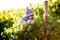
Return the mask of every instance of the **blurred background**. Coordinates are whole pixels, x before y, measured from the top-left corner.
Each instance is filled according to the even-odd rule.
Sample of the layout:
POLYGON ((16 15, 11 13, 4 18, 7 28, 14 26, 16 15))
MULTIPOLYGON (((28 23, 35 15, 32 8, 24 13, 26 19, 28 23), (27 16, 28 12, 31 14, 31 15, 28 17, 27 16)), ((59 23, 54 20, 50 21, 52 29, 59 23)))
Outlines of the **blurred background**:
MULTIPOLYGON (((43 16, 45 9, 44 11, 45 4, 45 0, 0 0, 0 40, 12 40, 13 37, 15 40, 42 40, 42 33, 43 29, 41 28, 43 24, 44 25, 45 25, 45 21, 44 23, 45 18, 42 18, 45 16, 43 16), (18 29, 18 26, 17 26, 19 22, 19 21, 23 16, 24 15, 25 15, 26 8, 27 6, 31 8, 32 9, 34 13, 34 17, 35 25, 32 25, 32 29, 31 27, 30 29, 29 26, 31 26, 31 25, 29 25, 24 22, 20 25, 22 25, 20 29, 18 29), (27 32, 27 30, 28 28, 29 32, 27 32), (39 23, 39 24, 38 25, 38 23, 39 23), (31 30, 33 31, 30 31, 31 30)), ((48 18, 49 22, 47 26, 47 39, 50 40, 60 40, 60 0, 48 0, 48 8, 49 20, 48 18)))

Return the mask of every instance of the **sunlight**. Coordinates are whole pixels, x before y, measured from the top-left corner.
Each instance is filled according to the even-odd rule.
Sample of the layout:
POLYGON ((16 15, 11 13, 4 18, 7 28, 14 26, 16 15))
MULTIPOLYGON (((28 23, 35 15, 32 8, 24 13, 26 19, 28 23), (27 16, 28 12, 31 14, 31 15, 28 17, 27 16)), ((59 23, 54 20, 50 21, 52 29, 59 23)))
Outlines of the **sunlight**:
POLYGON ((22 8, 30 5, 29 4, 29 3, 36 4, 37 3, 41 3, 45 1, 43 0, 0 0, 0 11, 11 9, 22 8))

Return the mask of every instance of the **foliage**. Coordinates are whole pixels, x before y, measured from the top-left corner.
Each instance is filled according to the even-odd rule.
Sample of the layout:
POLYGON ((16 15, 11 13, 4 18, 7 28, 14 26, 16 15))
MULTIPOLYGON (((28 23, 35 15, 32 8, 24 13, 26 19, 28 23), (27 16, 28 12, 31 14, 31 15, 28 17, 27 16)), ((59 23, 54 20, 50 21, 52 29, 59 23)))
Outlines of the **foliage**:
MULTIPOLYGON (((23 15, 25 15, 25 9, 23 8, 21 9, 4 10, 3 12, 0 12, 0 26, 2 26, 0 27, 0 31, 3 38, 4 40, 11 40, 13 36, 15 38, 15 40, 40 40, 42 36, 42 31, 44 30, 42 29, 42 25, 46 25, 46 23, 44 22, 43 15, 44 14, 44 9, 43 9, 44 4, 37 4, 37 5, 32 5, 32 4, 30 4, 31 9, 34 11, 35 14, 34 14, 34 21, 35 21, 35 24, 34 25, 30 25, 25 22, 22 23, 20 28, 17 27, 19 20, 23 17, 23 15), (41 6, 41 5, 43 5, 41 6), (33 6, 35 6, 33 7, 33 6), (34 7, 36 7, 34 8, 34 7)), ((60 39, 60 32, 59 31, 60 30, 60 16, 59 15, 60 15, 60 11, 59 8, 60 8, 60 1, 56 1, 56 2, 54 2, 51 0, 49 1, 48 10, 49 10, 49 14, 50 16, 49 16, 49 22, 48 25, 46 27, 47 28, 47 38, 48 40, 59 40, 60 39), (52 4, 51 4, 52 3, 52 4)))

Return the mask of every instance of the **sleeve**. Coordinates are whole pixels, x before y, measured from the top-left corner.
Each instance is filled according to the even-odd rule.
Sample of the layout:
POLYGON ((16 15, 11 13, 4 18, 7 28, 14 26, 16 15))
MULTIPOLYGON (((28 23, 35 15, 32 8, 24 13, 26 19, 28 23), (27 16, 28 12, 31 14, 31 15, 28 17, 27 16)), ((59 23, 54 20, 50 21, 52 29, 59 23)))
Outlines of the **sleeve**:
POLYGON ((34 20, 31 20, 31 24, 34 24, 34 20))
POLYGON ((28 20, 27 23, 30 24, 30 20, 28 20))

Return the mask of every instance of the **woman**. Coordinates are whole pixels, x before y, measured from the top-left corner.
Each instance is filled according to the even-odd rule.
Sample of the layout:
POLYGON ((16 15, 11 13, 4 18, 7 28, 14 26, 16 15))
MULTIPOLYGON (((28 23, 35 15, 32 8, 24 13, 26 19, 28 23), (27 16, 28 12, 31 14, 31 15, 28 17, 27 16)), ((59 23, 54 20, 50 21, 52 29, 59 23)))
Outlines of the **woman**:
POLYGON ((18 27, 20 27, 20 23, 22 23, 24 21, 29 24, 34 24, 34 19, 33 21, 34 15, 33 11, 29 8, 27 6, 26 10, 27 8, 26 15, 26 16, 21 19, 19 25, 18 23, 18 27))

